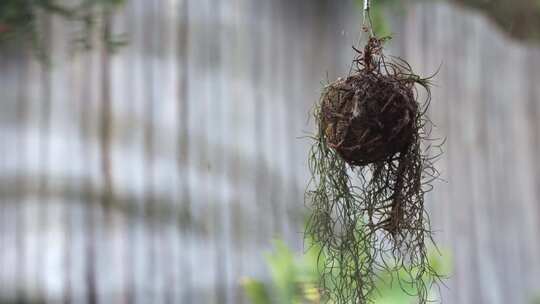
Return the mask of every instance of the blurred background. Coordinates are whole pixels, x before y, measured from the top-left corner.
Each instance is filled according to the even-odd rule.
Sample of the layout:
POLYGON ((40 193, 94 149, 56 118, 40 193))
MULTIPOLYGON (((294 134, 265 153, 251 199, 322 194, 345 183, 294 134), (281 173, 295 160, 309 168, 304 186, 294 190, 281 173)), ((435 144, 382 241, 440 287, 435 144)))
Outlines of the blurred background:
MULTIPOLYGON (((303 254, 303 227, 308 211, 302 197, 309 179, 306 160, 313 124, 308 115, 324 83, 347 74, 361 29, 362 3, 353 0, 103 0, 64 1, 34 0, 0 0, 0 260, 0 303, 318 303, 314 256, 303 254)), ((485 0, 409 1, 373 0, 373 20, 378 33, 393 35, 386 52, 406 58, 420 75, 430 75, 437 71, 430 116, 437 126, 433 136, 447 137, 445 153, 437 164, 443 178, 426 198, 436 239, 442 253, 433 259, 450 277, 433 295, 450 304, 539 303, 540 289, 540 89, 540 2, 536 0, 485 0)), ((414 303, 414 299, 392 288, 381 287, 376 303, 414 303)))

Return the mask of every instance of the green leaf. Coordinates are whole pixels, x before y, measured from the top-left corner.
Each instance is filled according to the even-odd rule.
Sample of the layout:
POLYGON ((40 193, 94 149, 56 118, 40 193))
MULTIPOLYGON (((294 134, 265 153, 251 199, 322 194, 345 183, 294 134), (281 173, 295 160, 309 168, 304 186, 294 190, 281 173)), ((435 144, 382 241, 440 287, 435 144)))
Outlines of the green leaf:
POLYGON ((271 304, 270 293, 269 295, 268 288, 261 282, 253 279, 247 278, 242 281, 243 288, 251 304, 271 304))
POLYGON ((270 272, 274 283, 279 301, 278 303, 294 303, 296 297, 295 293, 297 277, 294 255, 282 240, 274 240, 274 253, 266 255, 266 259, 270 268, 270 272))

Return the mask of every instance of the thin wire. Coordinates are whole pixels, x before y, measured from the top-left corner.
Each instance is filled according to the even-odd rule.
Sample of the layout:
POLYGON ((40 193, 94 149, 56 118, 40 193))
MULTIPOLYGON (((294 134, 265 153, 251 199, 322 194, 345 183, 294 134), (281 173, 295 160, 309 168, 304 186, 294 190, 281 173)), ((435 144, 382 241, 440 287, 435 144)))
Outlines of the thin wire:
POLYGON ((369 31, 370 35, 370 36, 374 36, 370 13, 371 5, 371 0, 364 0, 363 20, 363 31, 369 31), (367 25, 366 23, 367 20, 367 25))
POLYGON ((364 31, 369 33, 369 37, 373 37, 374 35, 373 27, 372 25, 370 12, 371 6, 371 0, 364 0, 363 13, 362 24, 360 33, 357 42, 355 46, 359 49, 361 45, 360 45, 363 35, 364 31))
MULTIPOLYGON (((354 45, 356 48, 361 49, 361 43, 365 32, 369 32, 369 36, 368 38, 375 36, 374 34, 370 13, 371 4, 371 0, 364 0, 363 12, 363 16, 361 29, 356 42, 354 45)), ((353 70, 354 64, 352 62, 349 71, 348 76, 350 76, 353 70)))
POLYGON ((365 23, 365 21, 367 12, 369 11, 370 7, 370 0, 364 0, 363 15, 363 19, 365 23))

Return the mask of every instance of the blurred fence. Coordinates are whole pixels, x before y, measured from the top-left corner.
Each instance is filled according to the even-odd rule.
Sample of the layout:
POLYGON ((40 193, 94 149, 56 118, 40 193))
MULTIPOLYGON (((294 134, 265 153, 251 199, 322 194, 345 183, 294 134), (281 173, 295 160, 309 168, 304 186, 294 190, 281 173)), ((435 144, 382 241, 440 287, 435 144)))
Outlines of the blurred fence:
MULTIPOLYGON (((0 56, 0 141, 3 145, 0 172, 0 296, 7 300, 87 303, 245 303, 239 283, 243 276, 266 277, 263 255, 273 237, 283 237, 295 250, 302 250, 302 228, 305 212, 302 195, 308 179, 306 159, 309 140, 299 138, 311 131, 307 113, 319 94, 321 82, 347 72, 351 53, 350 45, 357 39, 360 13, 354 1, 214 0, 132 0, 112 20, 113 33, 128 35, 129 45, 109 55, 96 37, 97 47, 91 52, 73 52, 69 39, 75 30, 56 17, 43 22, 52 65, 40 65, 28 51, 3 50, 0 56)), ((448 183, 439 183, 428 199, 440 247, 452 249, 455 272, 443 290, 445 303, 526 303, 540 288, 540 166, 535 158, 540 151, 540 49, 518 45, 500 34, 484 18, 441 3, 415 5, 392 19, 395 36, 390 49, 409 60, 420 72, 431 73, 442 63, 437 79, 431 116, 438 125, 436 133, 447 137, 447 153, 438 164, 448 183)))
POLYGON ((438 232, 440 244, 453 250, 454 273, 443 296, 447 303, 530 303, 540 288, 540 200, 540 167, 536 158, 540 151, 539 107, 540 103, 540 51, 538 47, 520 45, 499 33, 485 18, 442 4, 424 4, 411 9, 398 29, 402 32, 401 52, 415 66, 427 73, 442 63, 442 67, 437 77, 438 86, 434 90, 434 99, 431 117, 438 125, 438 133, 448 137, 445 157, 438 164, 449 183, 437 187, 430 197, 432 220, 438 232))

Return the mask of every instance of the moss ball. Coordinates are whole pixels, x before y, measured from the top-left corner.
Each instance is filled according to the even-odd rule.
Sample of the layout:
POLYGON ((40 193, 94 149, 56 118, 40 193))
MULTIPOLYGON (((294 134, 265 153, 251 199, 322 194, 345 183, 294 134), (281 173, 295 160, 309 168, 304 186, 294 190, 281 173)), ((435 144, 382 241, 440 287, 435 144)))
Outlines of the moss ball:
POLYGON ((321 122, 327 142, 348 164, 361 166, 390 159, 397 153, 404 151, 415 139, 416 129, 416 119, 418 112, 418 105, 415 99, 413 86, 410 80, 402 79, 393 75, 386 75, 365 70, 343 79, 339 79, 327 86, 323 93, 321 108, 321 122))

